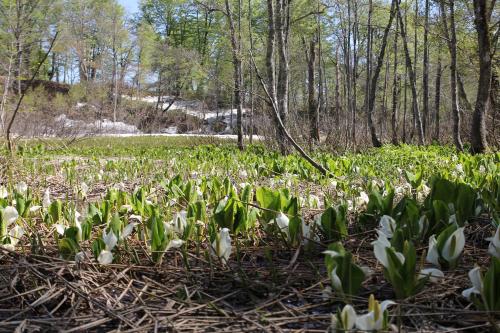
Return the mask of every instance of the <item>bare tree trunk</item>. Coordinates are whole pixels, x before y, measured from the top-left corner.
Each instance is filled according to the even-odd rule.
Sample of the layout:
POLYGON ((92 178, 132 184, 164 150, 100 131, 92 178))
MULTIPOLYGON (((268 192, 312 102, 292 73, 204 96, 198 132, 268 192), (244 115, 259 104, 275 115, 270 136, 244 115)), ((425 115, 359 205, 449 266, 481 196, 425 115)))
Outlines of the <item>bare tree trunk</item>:
POLYGON ((113 50, 113 122, 117 122, 117 116, 118 96, 118 77, 117 68, 118 64, 116 50, 113 50))
POLYGON ((490 89, 490 101, 492 113, 491 133, 491 137, 495 139, 496 137, 496 133, 498 113, 499 112, 498 103, 498 99, 497 95, 500 90, 500 86, 497 73, 496 72, 494 68, 492 68, 492 81, 490 89))
POLYGON ((316 99, 315 69, 316 59, 316 36, 313 36, 309 44, 309 51, 307 51, 307 46, 305 40, 303 40, 306 51, 306 57, 308 65, 307 67, 308 77, 308 109, 310 124, 310 138, 312 142, 319 142, 319 104, 316 99))
POLYGON ((335 88, 335 123, 339 130, 341 129, 340 122, 341 103, 340 98, 340 80, 339 65, 338 63, 339 59, 338 55, 338 51, 336 51, 335 58, 335 79, 336 83, 335 88))
POLYGON ((394 52, 393 75, 392 108, 391 118, 392 140, 392 144, 398 145, 397 122, 398 107, 399 95, 399 77, 397 73, 398 63, 398 42, 399 24, 397 19, 395 23, 396 25, 394 37, 394 44, 393 48, 394 52))
MULTIPOLYGON (((4 82, 4 90, 2 95, 2 99, 0 103, 0 117, 1 133, 5 135, 5 122, 6 110, 5 110, 10 88, 11 82, 12 70, 14 59, 13 54, 10 54, 8 67, 7 74, 6 78, 4 82)), ((13 45, 12 44, 11 47, 11 51, 13 47, 13 45)))
MULTIPOLYGON (((404 85, 404 100, 403 121, 403 133, 402 137, 403 143, 407 143, 407 111, 408 105, 407 101, 408 97, 407 90, 408 72, 408 68, 405 63, 404 85)), ((404 20, 406 26, 407 23, 407 10, 405 8, 404 20)), ((407 0, 405 0, 405 5, 407 4, 407 0)))
POLYGON ((372 144, 377 147, 381 145, 381 144, 377 137, 375 129, 373 125, 373 116, 370 110, 370 97, 371 89, 370 91, 371 77, 371 70, 372 48, 372 31, 371 22, 373 9, 372 0, 369 0, 368 5, 369 6, 368 11, 367 37, 366 70, 366 77, 365 100, 365 110, 367 117, 367 124, 370 130, 372 137, 372 144))
POLYGON ((389 73, 389 57, 386 58, 385 72, 384 81, 382 103, 383 101, 382 109, 381 130, 382 140, 383 138, 383 134, 386 133, 387 121, 387 92, 389 73))
POLYGON ((373 113, 375 101, 378 78, 384 61, 385 52, 387 45, 387 41, 389 33, 396 11, 396 4, 395 4, 397 0, 393 0, 391 6, 389 21, 385 28, 381 47, 377 61, 377 65, 373 73, 373 77, 371 78, 370 89, 368 104, 368 124, 370 131, 373 146, 380 147, 382 144, 378 138, 376 132, 375 126, 373 123, 373 113))
POLYGON ((409 73, 411 88, 413 100, 413 111, 414 109, 416 119, 419 144, 422 145, 424 144, 424 138, 422 125, 418 102, 418 96, 416 86, 416 80, 415 73, 412 66, 412 63, 409 52, 406 33, 402 15, 401 15, 398 1, 396 1, 397 12, 398 14, 401 32, 401 35, 405 52, 406 64, 409 73))
POLYGON ((461 117, 458 102, 457 73, 456 37, 455 26, 454 3, 452 0, 449 4, 450 14, 450 24, 448 28, 447 17, 444 2, 444 0, 440 0, 441 14, 445 36, 448 42, 448 47, 450 54, 450 82, 452 106, 453 128, 453 139, 457 150, 461 151, 463 150, 463 146, 460 133, 461 125, 461 117))
MULTIPOLYGON (((288 109, 289 87, 289 78, 290 74, 289 67, 289 46, 288 41, 290 25, 289 26, 290 18, 290 9, 289 0, 278 0, 278 6, 276 12, 276 22, 275 20, 277 37, 278 55, 279 62, 278 71, 277 96, 277 102, 279 109, 279 117, 284 126, 283 127, 277 127, 280 133, 278 138, 286 138, 286 134, 283 132, 287 125, 288 109)), ((287 150, 285 144, 282 148, 282 153, 288 153, 288 148, 287 150)))
MULTIPOLYGON (((251 64, 249 66, 250 101, 250 116, 249 141, 251 145, 253 143, 254 127, 254 89, 253 74, 253 70, 251 64)), ((252 21, 252 11, 251 0, 248 0, 248 19, 249 31, 250 51, 250 55, 254 54, 253 53, 253 44, 252 21)))
POLYGON ((157 95, 158 93, 156 107, 155 106, 155 111, 158 111, 160 104, 162 100, 162 88, 161 90, 162 82, 162 69, 160 68, 158 76, 157 95))
POLYGON ((473 114, 473 109, 471 103, 470 103, 465 90, 463 81, 459 71, 457 67, 457 75, 458 91, 459 101, 461 104, 469 114, 473 114))
POLYGON ((435 91, 435 103, 434 107, 435 111, 435 124, 434 139, 438 144, 440 141, 440 109, 441 77, 442 73, 441 62, 441 57, 439 54, 438 59, 436 72, 435 91))
POLYGON ((347 100, 347 109, 350 114, 350 126, 348 127, 350 130, 350 135, 346 140, 350 137, 351 139, 351 143, 354 149, 356 145, 355 142, 355 127, 354 118, 355 112, 352 107, 352 93, 353 91, 352 74, 351 41, 351 0, 347 0, 347 33, 344 33, 344 58, 346 78, 347 100))
MULTIPOLYGON (((418 43, 418 29, 419 7, 419 0, 415 0, 414 24, 414 58, 413 56, 414 62, 414 66, 413 68, 415 80, 416 80, 417 76, 418 43)), ((412 112, 413 116, 412 127, 411 137, 413 138, 414 135, 417 130, 417 113, 414 105, 418 105, 418 100, 417 103, 413 102, 412 105, 412 112)), ((405 25, 406 28, 409 25, 405 25)), ((416 96, 412 96, 413 99, 416 96)))
MULTIPOLYGON (((230 31, 233 61, 234 77, 234 103, 236 104, 237 112, 237 121, 236 119, 237 127, 238 147, 241 151, 244 149, 243 142, 242 109, 242 88, 243 82, 242 73, 241 48, 241 32, 239 29, 239 37, 237 34, 234 22, 233 14, 228 0, 225 0, 226 12, 226 16, 228 19, 230 31)), ((241 12, 241 0, 239 2, 239 12, 238 19, 240 22, 241 12)), ((232 108, 231 110, 231 116, 232 114, 232 108)), ((232 120, 231 125, 232 127, 232 120)))
POLYGON ((359 31, 358 10, 358 2, 354 0, 354 14, 353 37, 353 64, 352 71, 353 69, 352 78, 352 83, 353 81, 352 90, 353 90, 351 104, 352 102, 352 124, 353 128, 352 135, 353 148, 356 149, 357 145, 356 129, 357 119, 357 75, 358 55, 357 44, 359 31))
MULTIPOLYGON (((491 15, 487 0, 474 0, 474 6, 475 24, 478 36, 479 65, 480 64, 477 98, 472 121, 471 146, 473 153, 482 153, 488 150, 487 133, 485 121, 486 115, 489 105, 489 98, 491 86, 492 66, 491 42, 489 28, 490 15, 491 15)), ((492 0, 491 10, 496 1, 492 0)))
POLYGON ((425 10, 424 33, 423 66, 422 87, 422 91, 423 95, 422 99, 423 105, 423 127, 424 135, 427 135, 427 131, 429 119, 429 87, 428 83, 429 71, 429 58, 428 41, 429 19, 429 15, 430 5, 429 0, 425 0, 425 10))
MULTIPOLYGON (((268 22, 267 51, 266 49, 267 86, 271 101, 278 101, 278 95, 276 83, 276 66, 275 61, 276 45, 277 39, 281 39, 281 33, 278 37, 277 31, 277 27, 281 27, 281 17, 278 17, 277 13, 281 11, 281 2, 286 0, 280 0, 277 4, 279 8, 275 8, 273 0, 267 0, 268 22)), ((285 123, 281 117, 283 112, 281 108, 282 104, 282 100, 281 103, 277 103, 278 113, 273 113, 276 126, 277 139, 280 150, 283 155, 287 153, 286 139, 284 133, 278 123, 283 122, 283 126, 285 123)), ((283 40, 281 40, 279 47, 282 47, 283 40)), ((284 90, 280 90, 280 93, 283 94, 284 90)), ((288 87, 288 82, 285 83, 288 87)), ((281 67, 279 71, 281 73, 281 67)), ((284 84, 281 81, 280 84, 284 84)))
POLYGON ((317 33, 318 55, 318 108, 318 143, 321 140, 320 135, 320 124, 319 124, 321 116, 325 117, 326 113, 327 97, 327 91, 323 88, 327 86, 326 78, 324 75, 324 63, 322 53, 322 35, 320 18, 319 14, 320 10, 320 3, 318 0, 318 8, 317 6, 318 13, 316 18, 317 24, 317 33))

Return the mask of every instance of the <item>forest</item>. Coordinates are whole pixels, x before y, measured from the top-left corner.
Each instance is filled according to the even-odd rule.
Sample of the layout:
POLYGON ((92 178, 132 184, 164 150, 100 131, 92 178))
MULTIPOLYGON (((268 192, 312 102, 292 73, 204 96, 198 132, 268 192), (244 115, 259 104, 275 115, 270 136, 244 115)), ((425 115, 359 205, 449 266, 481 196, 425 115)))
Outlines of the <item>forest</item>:
POLYGON ((500 6, 492 0, 0 0, 0 299, 0 332, 500 332, 500 157, 499 62, 500 6))
POLYGON ((292 138, 309 146, 324 142, 329 149, 351 149, 388 144, 452 144, 459 150, 469 147, 476 152, 488 150, 488 144, 498 148, 498 59, 496 53, 498 38, 498 11, 494 1, 331 1, 325 2, 298 1, 292 4, 261 1, 172 1, 156 0, 140 1, 138 13, 128 14, 117 1, 26 0, 22 1, 4 1, 1 8, 1 40, 4 47, 0 55, 3 92, 0 111, 3 129, 29 135, 60 134, 55 130, 61 126, 52 120, 62 114, 82 120, 109 119, 136 125, 145 132, 158 132, 169 124, 179 122, 175 101, 196 101, 195 111, 231 110, 231 120, 219 126, 203 127, 198 118, 181 120, 180 132, 220 132, 220 128, 240 137, 258 135, 277 138, 278 143, 286 141, 277 116, 292 138), (9 124, 21 91, 28 96, 20 108, 19 117, 26 120, 9 124))

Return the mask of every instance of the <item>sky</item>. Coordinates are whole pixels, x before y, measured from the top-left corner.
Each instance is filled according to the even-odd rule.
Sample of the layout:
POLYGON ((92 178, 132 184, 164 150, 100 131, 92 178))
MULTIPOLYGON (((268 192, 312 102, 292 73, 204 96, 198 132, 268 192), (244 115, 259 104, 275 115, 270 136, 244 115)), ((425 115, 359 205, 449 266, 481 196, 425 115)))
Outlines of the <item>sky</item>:
POLYGON ((138 11, 138 6, 139 0, 119 0, 119 1, 126 9, 128 13, 133 13, 138 11))

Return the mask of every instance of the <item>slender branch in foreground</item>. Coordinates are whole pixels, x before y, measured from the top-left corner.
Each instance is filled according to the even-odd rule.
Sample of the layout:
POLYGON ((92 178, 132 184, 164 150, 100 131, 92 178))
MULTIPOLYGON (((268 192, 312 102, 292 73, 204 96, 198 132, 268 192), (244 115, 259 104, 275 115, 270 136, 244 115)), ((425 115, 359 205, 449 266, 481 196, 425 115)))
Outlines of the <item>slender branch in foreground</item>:
POLYGON ((269 100, 271 106, 275 117, 276 117, 278 125, 292 145, 299 153, 306 160, 314 167, 324 175, 328 175, 328 172, 322 165, 317 162, 307 154, 304 150, 291 136, 285 127, 283 123, 279 114, 278 107, 275 100, 274 101, 269 92, 268 88, 263 79, 257 67, 252 53, 251 56, 251 60, 257 76, 262 87, 269 100))
POLYGON ((24 90, 22 91, 15 108, 12 116, 10 120, 6 129, 6 138, 9 152, 12 154, 12 152, 11 129, 16 117, 26 93, 31 86, 34 80, 38 74, 43 64, 44 64, 53 48, 59 34, 59 31, 57 31, 51 41, 50 46, 48 50, 44 55, 43 59, 39 63, 35 71, 30 79, 27 84, 24 90))

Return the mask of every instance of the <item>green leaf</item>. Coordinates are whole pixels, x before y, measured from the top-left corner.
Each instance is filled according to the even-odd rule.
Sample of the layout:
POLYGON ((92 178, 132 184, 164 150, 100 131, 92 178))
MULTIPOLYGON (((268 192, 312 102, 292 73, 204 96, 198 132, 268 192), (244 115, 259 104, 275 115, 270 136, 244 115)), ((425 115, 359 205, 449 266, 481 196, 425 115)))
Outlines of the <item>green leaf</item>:
POLYGON ((114 214, 109 225, 110 228, 114 233, 117 237, 119 237, 121 233, 123 224, 118 214, 114 214))
POLYGON ((452 182, 448 180, 443 178, 438 178, 433 184, 431 191, 431 196, 432 200, 440 200, 446 203, 452 203, 455 201, 456 185, 452 182))
POLYGON ((346 211, 344 206, 338 206, 336 210, 334 207, 329 207, 325 210, 321 216, 320 220, 321 226, 321 230, 329 240, 339 240, 348 235, 347 228, 347 224, 346 211))
POLYGON ((279 193, 263 187, 259 187, 256 191, 256 198, 258 203, 261 208, 267 209, 262 211, 262 216, 265 222, 268 222, 276 217, 275 211, 280 211, 281 201, 280 195, 279 193))
POLYGON ((290 218, 289 223, 289 230, 290 236, 292 243, 298 243, 300 237, 299 236, 301 232, 302 221, 301 217, 297 216, 295 216, 290 218))
POLYGON ((457 187, 455 206, 456 212, 457 222, 459 226, 463 226, 468 219, 474 216, 475 207, 476 199, 477 195, 475 191, 468 185, 461 183, 457 187))
POLYGON ((198 201, 194 203, 192 203, 188 206, 187 215, 188 218, 194 218, 195 221, 199 221, 206 222, 206 206, 205 201, 198 201))
POLYGON ((62 216, 62 203, 60 200, 56 200, 52 202, 48 210, 51 221, 52 224, 57 223, 59 222, 62 216))
POLYGON ((79 247, 77 243, 74 239, 66 237, 66 238, 61 239, 58 243, 59 252, 62 258, 69 260, 73 259, 75 255, 78 251, 79 247))
POLYGON ((493 257, 489 268, 483 279, 483 298, 485 302, 485 306, 488 311, 500 311, 500 259, 493 257))
POLYGON ((92 244, 92 251, 95 258, 97 259, 100 253, 104 250, 106 246, 104 242, 101 238, 97 238, 92 244))
POLYGON ((90 220, 85 221, 87 222, 82 223, 81 227, 82 229, 82 240, 89 240, 91 236, 92 228, 92 221, 90 220))

